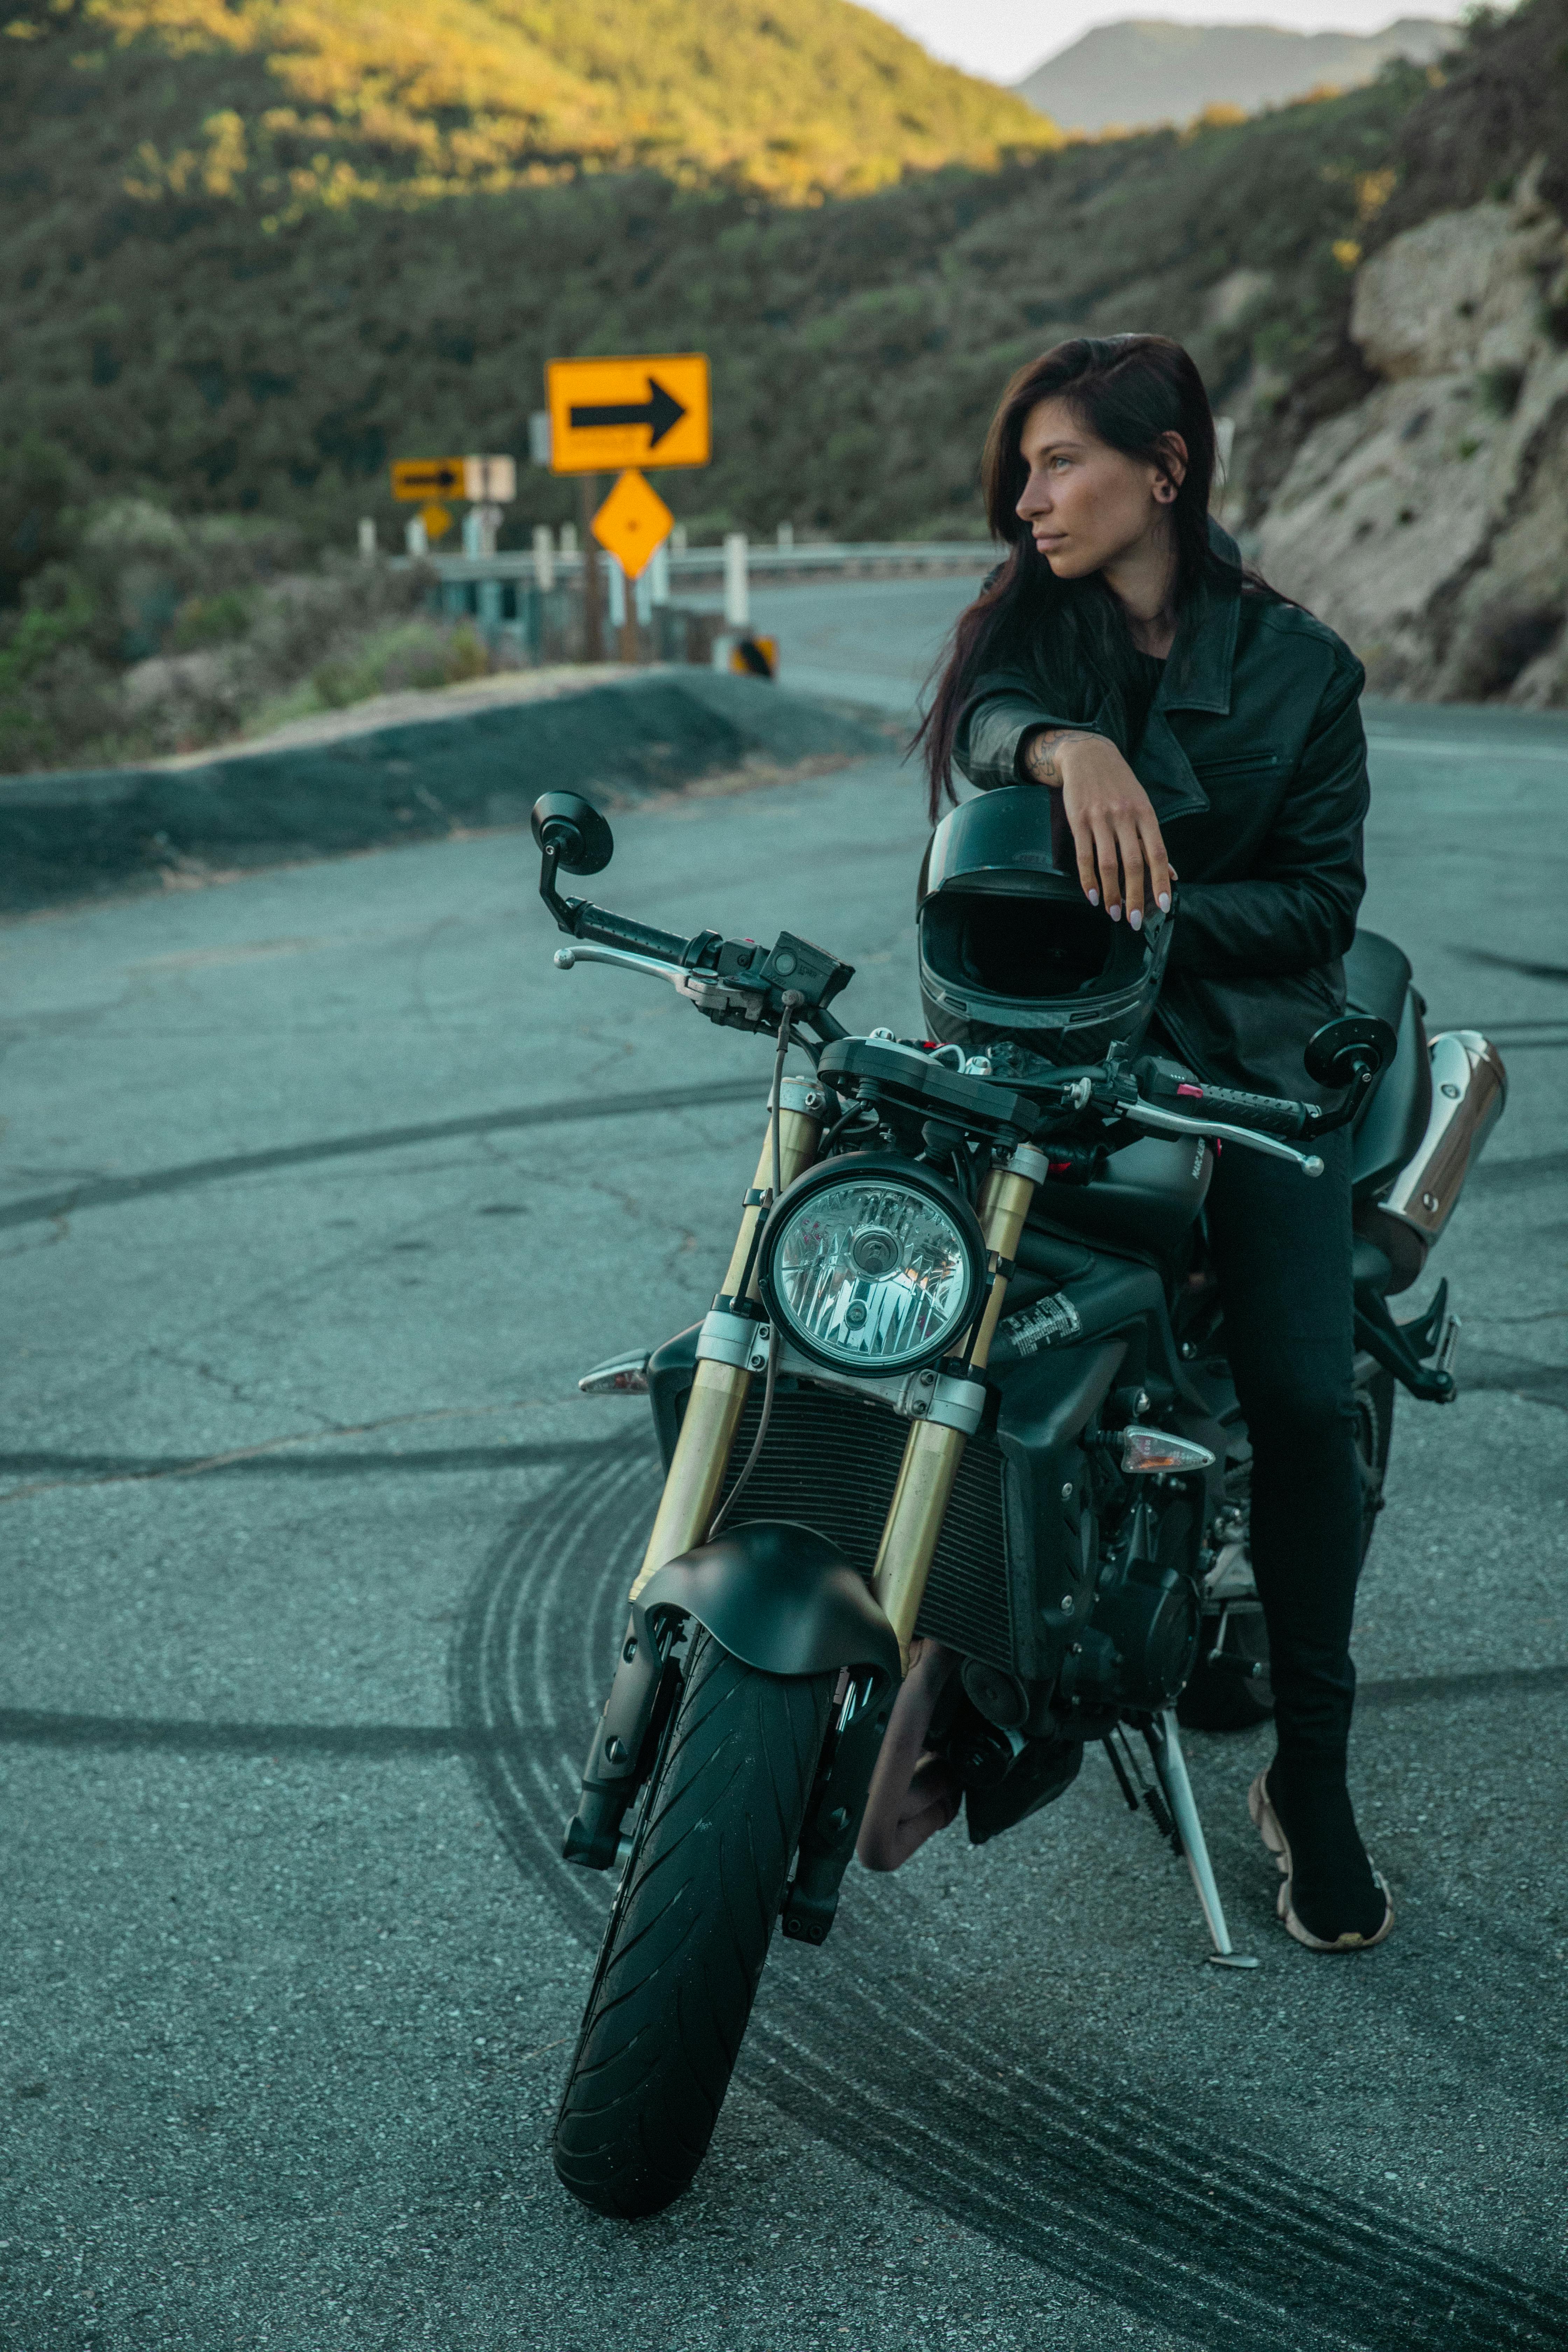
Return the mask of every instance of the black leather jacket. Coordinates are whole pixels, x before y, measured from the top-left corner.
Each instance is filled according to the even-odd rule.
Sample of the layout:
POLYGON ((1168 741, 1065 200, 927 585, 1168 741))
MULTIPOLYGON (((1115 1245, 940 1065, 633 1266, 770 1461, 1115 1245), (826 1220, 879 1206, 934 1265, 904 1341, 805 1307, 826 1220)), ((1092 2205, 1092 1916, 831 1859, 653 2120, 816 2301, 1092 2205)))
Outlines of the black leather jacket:
MULTIPOLYGON (((1185 609, 1132 765, 1155 810, 1179 883, 1171 954, 1158 1018, 1176 1053, 1203 1077, 1279 1097, 1315 1097, 1301 1055, 1310 1032, 1345 1005, 1342 964, 1364 888, 1362 831, 1369 799, 1365 744, 1359 707, 1364 671, 1346 645, 1308 612, 1260 595, 1203 590, 1185 609)), ((954 761, 978 788, 1019 782, 1018 748, 1029 730, 1046 724, 1110 734, 1100 709, 1046 708, 1038 683, 1023 671, 999 669, 980 677, 960 719, 954 761)), ((1235 561, 1235 543, 1211 524, 1215 544, 1235 561)))

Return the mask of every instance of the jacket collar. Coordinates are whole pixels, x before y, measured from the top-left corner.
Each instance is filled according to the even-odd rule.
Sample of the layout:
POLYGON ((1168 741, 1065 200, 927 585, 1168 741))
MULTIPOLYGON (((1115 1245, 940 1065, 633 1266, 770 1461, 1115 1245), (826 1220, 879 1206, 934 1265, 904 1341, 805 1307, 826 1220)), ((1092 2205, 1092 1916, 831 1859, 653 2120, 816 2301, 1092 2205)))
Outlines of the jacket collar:
MULTIPOLYGON (((1204 583, 1184 609, 1147 721, 1134 768, 1163 818, 1204 812, 1209 802, 1166 715, 1176 710, 1194 710, 1224 714, 1229 711, 1239 615, 1239 599, 1204 583)), ((1212 550, 1239 569, 1240 556, 1237 543, 1210 517, 1209 536, 1212 550)))
MULTIPOLYGON (((1184 610, 1156 700, 1160 708, 1228 713, 1239 616, 1239 598, 1204 582, 1184 610)), ((1207 524, 1211 551, 1239 571, 1242 559, 1237 543, 1211 517, 1207 524)))

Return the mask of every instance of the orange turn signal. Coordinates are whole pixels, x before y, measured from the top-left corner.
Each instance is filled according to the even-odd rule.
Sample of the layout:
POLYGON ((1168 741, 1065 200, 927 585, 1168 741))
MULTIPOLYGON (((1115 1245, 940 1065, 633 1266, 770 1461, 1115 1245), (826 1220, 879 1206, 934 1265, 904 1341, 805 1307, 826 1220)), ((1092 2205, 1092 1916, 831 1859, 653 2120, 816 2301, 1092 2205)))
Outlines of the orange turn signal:
POLYGON ((1163 1473, 1182 1475, 1212 1466, 1216 1458, 1212 1451, 1197 1444, 1150 1427, 1133 1423, 1125 1430, 1121 1465, 1123 1473, 1142 1474, 1163 1473))

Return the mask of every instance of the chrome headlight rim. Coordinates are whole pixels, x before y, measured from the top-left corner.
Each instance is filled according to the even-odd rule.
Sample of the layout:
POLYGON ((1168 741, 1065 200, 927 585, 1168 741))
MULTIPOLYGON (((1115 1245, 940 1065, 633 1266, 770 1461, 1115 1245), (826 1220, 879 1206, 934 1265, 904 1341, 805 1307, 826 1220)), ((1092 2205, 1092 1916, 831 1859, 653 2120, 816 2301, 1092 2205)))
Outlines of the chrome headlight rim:
POLYGON ((964 1193, 948 1178, 894 1151, 879 1150, 837 1155, 805 1170, 774 1203, 764 1226, 758 1258, 758 1286, 771 1323, 800 1355, 837 1376, 898 1380, 945 1360, 983 1307, 987 1281, 987 1254, 978 1217, 964 1193), (952 1219, 963 1242, 969 1278, 964 1312, 938 1343, 889 1360, 851 1360, 824 1349, 798 1328, 781 1299, 774 1276, 777 1252, 784 1228, 814 1194, 855 1181, 897 1185, 925 1197, 952 1219))

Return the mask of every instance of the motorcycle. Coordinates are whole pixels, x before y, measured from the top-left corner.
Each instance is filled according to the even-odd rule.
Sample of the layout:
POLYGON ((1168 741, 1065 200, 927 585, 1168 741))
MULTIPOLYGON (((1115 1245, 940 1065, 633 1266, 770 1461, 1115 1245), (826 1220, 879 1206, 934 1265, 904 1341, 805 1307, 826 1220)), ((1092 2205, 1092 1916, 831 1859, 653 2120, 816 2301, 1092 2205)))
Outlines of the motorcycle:
POLYGON ((1156 1054, 1019 1074, 957 1046, 847 1032, 831 1010, 853 968, 787 930, 769 947, 706 930, 683 940, 559 892, 559 876, 599 873, 614 851, 605 817, 578 794, 548 793, 532 810, 543 901, 565 935, 559 967, 602 961, 669 982, 710 1020, 773 1040, 768 1126, 721 1288, 702 1320, 650 1352, 630 1352, 584 1375, 585 1393, 648 1396, 667 1475, 563 1853, 573 1866, 620 1874, 554 2130, 557 2176, 586 2205, 625 2218, 662 2210, 693 2179, 728 2087, 773 1931, 818 1947, 829 1933, 850 1858, 895 1868, 934 1777, 981 1843, 1038 1811, 1071 1784, 1089 1742, 1103 1743, 1130 1810, 1148 1814, 1190 1871, 1216 1965, 1256 1967, 1233 1946, 1184 1759, 1179 1727, 1239 1727, 1268 1713, 1267 1641, 1247 1549, 1250 1449, 1225 1355, 1224 1310, 1202 1234, 1215 1149, 1258 1150, 1320 1176, 1313 1140, 1341 1124, 1353 1129, 1355 1380, 1365 1550, 1380 1507, 1396 1386, 1437 1403, 1457 1394, 1447 1284, 1418 1319, 1396 1322, 1387 1303, 1417 1279, 1507 1099, 1501 1058, 1478 1032, 1427 1036, 1407 961, 1391 941, 1363 932, 1347 961, 1348 1009, 1312 1035, 1305 1066, 1338 1109, 1210 1087, 1156 1054), (784 1075, 791 1046, 803 1050, 812 1075, 784 1075))

